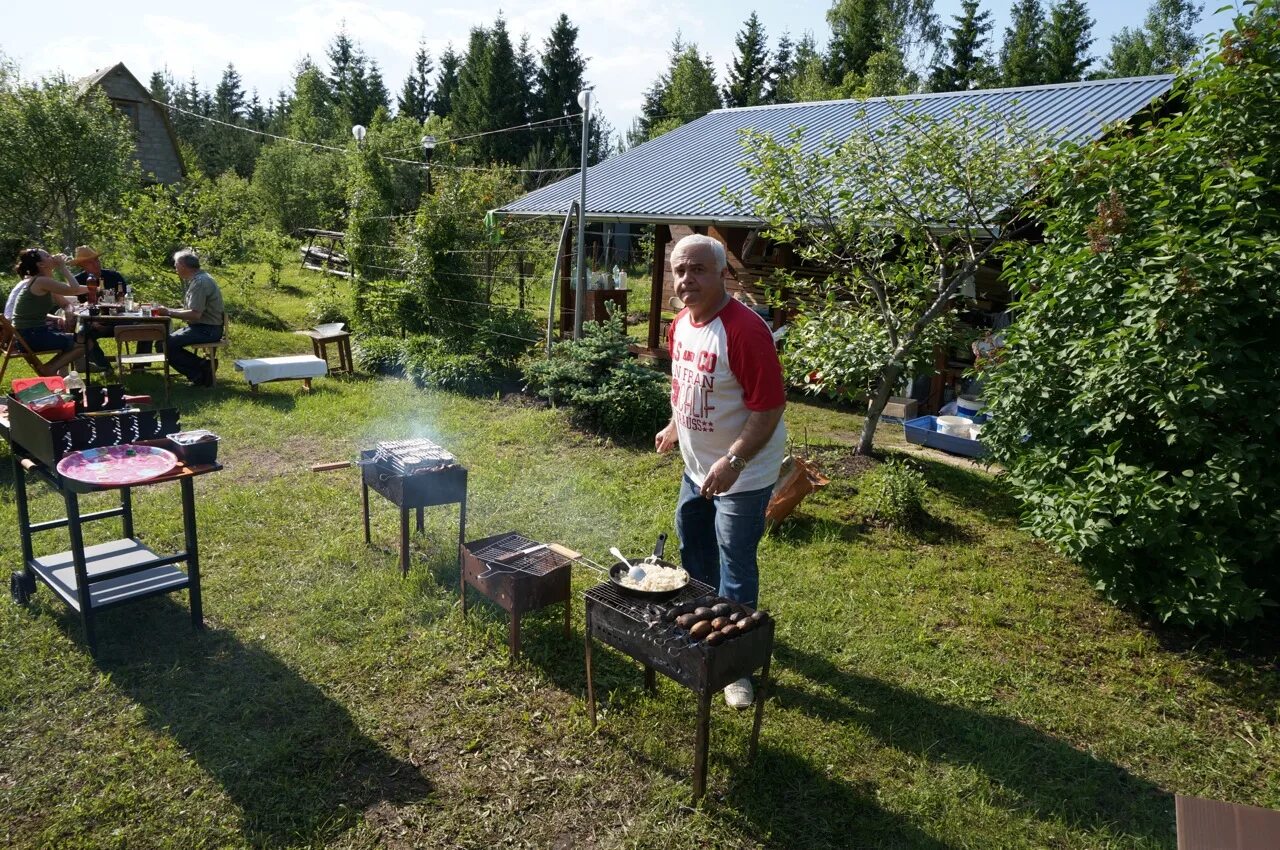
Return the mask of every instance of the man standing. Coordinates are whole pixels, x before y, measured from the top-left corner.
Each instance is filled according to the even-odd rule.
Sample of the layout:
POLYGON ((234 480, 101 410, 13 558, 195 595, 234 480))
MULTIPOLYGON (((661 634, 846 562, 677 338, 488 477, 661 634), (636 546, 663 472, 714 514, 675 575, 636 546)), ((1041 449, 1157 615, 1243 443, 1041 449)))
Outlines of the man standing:
POLYGON ((187 346, 219 341, 223 337, 225 320, 223 297, 215 280, 207 273, 201 270, 199 256, 189 247, 176 253, 174 257, 174 270, 186 285, 183 309, 156 307, 155 313, 185 320, 188 326, 169 334, 167 344, 168 358, 173 367, 197 386, 213 386, 212 363, 188 351, 187 346))
MULTIPOLYGON (((685 306, 672 323, 668 338, 672 359, 672 421, 654 437, 657 452, 664 453, 679 445, 685 468, 676 511, 676 525, 683 567, 696 579, 717 587, 721 596, 755 607, 759 589, 757 549, 765 527, 765 511, 785 453, 786 433, 782 423, 786 390, 770 329, 754 311, 729 296, 725 286, 726 256, 722 243, 710 237, 694 233, 675 244, 670 259, 676 293, 685 306)), ((752 705, 754 694, 750 678, 743 678, 725 688, 726 703, 738 709, 752 705)))
MULTIPOLYGON (((76 247, 72 262, 82 270, 74 276, 79 284, 87 286, 87 282, 90 275, 94 276, 99 282, 98 286, 103 289, 110 289, 118 300, 123 298, 127 285, 124 277, 115 270, 102 267, 99 253, 86 244, 76 247)), ((86 296, 81 296, 82 301, 86 296)))

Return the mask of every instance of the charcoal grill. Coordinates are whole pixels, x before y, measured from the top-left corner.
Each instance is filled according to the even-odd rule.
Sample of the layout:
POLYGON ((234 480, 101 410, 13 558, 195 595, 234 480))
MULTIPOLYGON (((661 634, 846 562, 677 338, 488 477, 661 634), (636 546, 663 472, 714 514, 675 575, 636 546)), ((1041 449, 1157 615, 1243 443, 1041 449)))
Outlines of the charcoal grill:
POLYGON ((570 636, 571 620, 570 590, 571 576, 570 559, 541 544, 513 531, 462 544, 460 591, 463 617, 467 614, 467 584, 497 604, 510 615, 509 634, 509 653, 513 664, 521 652, 520 633, 522 615, 560 602, 564 602, 564 631, 566 639, 570 636))
POLYGON ((748 760, 755 759, 768 684, 775 629, 772 617, 753 629, 714 646, 690 639, 684 630, 662 619, 665 610, 715 593, 712 587, 694 580, 668 600, 657 602, 628 595, 610 583, 599 584, 585 592, 586 619, 585 640, 589 716, 593 726, 597 724, 592 659, 593 637, 633 658, 643 664, 645 688, 655 690, 655 672, 660 672, 694 692, 698 698, 693 775, 693 801, 700 800, 705 790, 711 697, 727 685, 760 669, 756 693, 755 714, 749 745, 748 760))
POLYGON ((465 538, 467 470, 457 462, 452 454, 428 439, 378 442, 374 448, 361 452, 363 526, 366 545, 371 542, 369 490, 373 489, 400 509, 400 563, 402 575, 407 575, 409 567, 409 511, 416 508, 416 529, 421 533, 424 528, 424 507, 458 503, 460 508, 459 531, 459 553, 465 538))

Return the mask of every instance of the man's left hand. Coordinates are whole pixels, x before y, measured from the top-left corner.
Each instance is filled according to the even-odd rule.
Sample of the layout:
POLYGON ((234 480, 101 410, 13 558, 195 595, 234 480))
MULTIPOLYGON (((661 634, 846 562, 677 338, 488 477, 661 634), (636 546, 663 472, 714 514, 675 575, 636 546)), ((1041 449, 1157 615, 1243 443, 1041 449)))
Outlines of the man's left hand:
POLYGON ((705 497, 710 498, 721 495, 729 490, 736 482, 740 473, 730 465, 727 458, 723 457, 714 463, 704 480, 700 493, 705 497))

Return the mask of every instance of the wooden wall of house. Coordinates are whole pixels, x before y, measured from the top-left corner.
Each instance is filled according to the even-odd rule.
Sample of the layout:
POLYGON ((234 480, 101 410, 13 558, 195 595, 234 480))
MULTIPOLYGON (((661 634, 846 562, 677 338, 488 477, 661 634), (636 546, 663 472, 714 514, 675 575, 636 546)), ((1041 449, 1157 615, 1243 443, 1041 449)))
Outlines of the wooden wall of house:
POLYGON ((128 117, 134 124, 136 152, 144 177, 148 182, 171 183, 183 179, 183 173, 179 154, 171 135, 163 109, 152 100, 148 91, 123 67, 116 67, 97 83, 116 108, 128 117))

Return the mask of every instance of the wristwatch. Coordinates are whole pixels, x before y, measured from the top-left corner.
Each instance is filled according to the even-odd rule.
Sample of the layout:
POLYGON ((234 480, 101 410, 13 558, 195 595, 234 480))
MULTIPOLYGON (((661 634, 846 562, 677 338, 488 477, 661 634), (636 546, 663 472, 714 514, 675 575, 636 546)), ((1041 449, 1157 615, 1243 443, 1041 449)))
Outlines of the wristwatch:
POLYGON ((738 472, 742 472, 745 468, 747 464, 747 460, 734 454, 730 453, 725 456, 731 468, 738 472))

